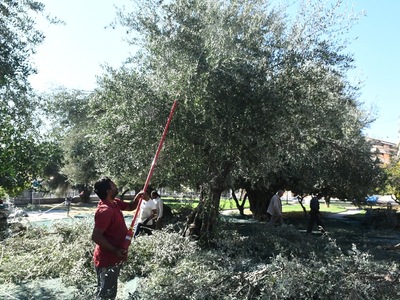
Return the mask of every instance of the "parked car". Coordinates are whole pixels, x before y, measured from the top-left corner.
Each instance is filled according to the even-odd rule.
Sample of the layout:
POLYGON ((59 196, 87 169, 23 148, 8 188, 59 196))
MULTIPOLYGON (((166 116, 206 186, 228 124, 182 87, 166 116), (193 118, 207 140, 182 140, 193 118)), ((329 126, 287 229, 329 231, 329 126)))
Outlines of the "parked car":
POLYGON ((366 202, 368 205, 372 205, 376 204, 379 198, 377 195, 373 195, 371 196, 367 196, 366 198, 366 202))

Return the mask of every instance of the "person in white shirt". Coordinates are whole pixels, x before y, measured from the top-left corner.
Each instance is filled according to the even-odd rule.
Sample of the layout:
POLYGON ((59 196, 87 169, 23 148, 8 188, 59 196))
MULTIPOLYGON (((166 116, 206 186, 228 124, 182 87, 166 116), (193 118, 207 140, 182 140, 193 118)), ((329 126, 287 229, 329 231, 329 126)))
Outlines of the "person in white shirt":
POLYGON ((157 212, 156 205, 152 199, 151 200, 149 196, 146 192, 143 197, 141 202, 139 215, 134 235, 134 238, 142 232, 147 233, 145 234, 151 235, 152 233, 152 229, 156 228, 155 227, 155 224, 154 219, 156 218, 157 212))
POLYGON ((151 197, 153 201, 156 205, 157 212, 157 216, 155 222, 155 228, 157 229, 161 229, 162 227, 162 219, 161 219, 163 215, 163 202, 160 195, 159 195, 157 191, 152 191, 151 193, 151 197))
POLYGON ((271 216, 268 226, 274 225, 277 221, 279 224, 283 224, 282 211, 282 203, 280 198, 283 196, 284 192, 283 190, 279 190, 271 199, 267 211, 271 216))

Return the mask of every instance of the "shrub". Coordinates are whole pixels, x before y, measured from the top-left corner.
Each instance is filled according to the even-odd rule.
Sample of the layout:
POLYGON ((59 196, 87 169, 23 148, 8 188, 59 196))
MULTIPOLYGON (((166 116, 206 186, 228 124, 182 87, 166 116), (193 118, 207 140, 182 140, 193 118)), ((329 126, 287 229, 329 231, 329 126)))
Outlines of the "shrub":
POLYGON ((367 209, 367 211, 365 215, 365 218, 363 223, 364 225, 376 228, 382 228, 386 229, 389 228, 394 229, 392 228, 397 228, 399 224, 398 215, 396 210, 388 209, 367 209))

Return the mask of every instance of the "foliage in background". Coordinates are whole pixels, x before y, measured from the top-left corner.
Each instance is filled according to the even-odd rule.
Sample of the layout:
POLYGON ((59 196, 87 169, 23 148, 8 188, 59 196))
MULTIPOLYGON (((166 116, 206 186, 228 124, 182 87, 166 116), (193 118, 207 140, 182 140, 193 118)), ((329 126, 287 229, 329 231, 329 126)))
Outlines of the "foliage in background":
POLYGON ((399 221, 398 214, 397 210, 393 209, 382 209, 384 208, 374 209, 370 208, 366 210, 366 212, 365 217, 363 221, 363 225, 372 228, 378 229, 399 228, 399 221))
POLYGON ((59 189, 65 189, 68 187, 72 187, 82 192, 82 200, 87 201, 92 190, 92 186, 101 171, 101 163, 96 164, 97 161, 101 161, 103 159, 95 155, 94 150, 93 140, 87 136, 91 133, 87 130, 90 121, 88 118, 89 110, 88 105, 89 93, 77 90, 69 91, 60 89, 47 96, 48 107, 47 112, 51 115, 54 122, 52 128, 53 139, 57 140, 58 148, 63 154, 62 159, 55 164, 58 179, 65 178, 64 182, 58 181, 52 183, 59 189))
POLYGON ((2 199, 5 198, 6 194, 7 195, 5 190, 0 185, 0 199, 4 200, 2 199))
MULTIPOLYGON (((43 41, 44 37, 42 33, 35 28, 36 24, 35 17, 40 16, 44 10, 44 5, 40 2, 31 0, 17 1, 6 0, 0 3, 0 26, 1 38, 0 57, 1 61, 0 76, 0 87, 8 86, 10 84, 15 87, 19 86, 18 90, 25 88, 21 91, 26 91, 27 87, 27 76, 36 72, 31 64, 30 59, 31 55, 35 53, 35 47, 43 41)), ((21 109, 27 109, 24 105, 21 109)))
POLYGON ((36 72, 31 63, 31 57, 35 52, 36 47, 44 40, 43 34, 36 29, 37 18, 47 18, 50 23, 56 22, 45 15, 44 6, 41 2, 31 0, 17 1, 0 1, 0 185, 8 194, 13 195, 20 193, 23 189, 29 187, 32 180, 43 175, 43 169, 47 164, 52 150, 49 144, 43 142, 45 138, 40 130, 40 115, 42 107, 40 97, 34 94, 27 78, 36 72))

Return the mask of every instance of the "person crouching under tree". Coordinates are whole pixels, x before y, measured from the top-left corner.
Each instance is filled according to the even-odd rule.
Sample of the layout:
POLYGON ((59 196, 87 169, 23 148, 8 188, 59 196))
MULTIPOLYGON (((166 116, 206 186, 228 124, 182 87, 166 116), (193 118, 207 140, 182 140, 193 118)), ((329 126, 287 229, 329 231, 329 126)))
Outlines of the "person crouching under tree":
POLYGON ((138 222, 136 225, 134 236, 136 238, 139 234, 144 233, 150 235, 152 234, 152 230, 156 229, 155 228, 155 220, 157 216, 157 208, 155 203, 150 197, 147 193, 143 193, 142 200, 139 213, 138 222))

